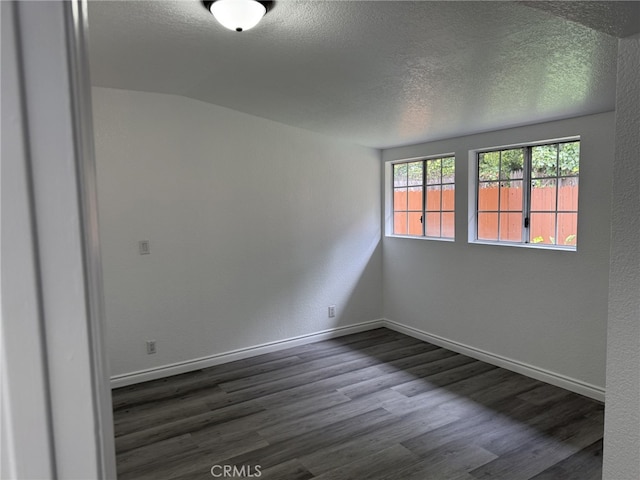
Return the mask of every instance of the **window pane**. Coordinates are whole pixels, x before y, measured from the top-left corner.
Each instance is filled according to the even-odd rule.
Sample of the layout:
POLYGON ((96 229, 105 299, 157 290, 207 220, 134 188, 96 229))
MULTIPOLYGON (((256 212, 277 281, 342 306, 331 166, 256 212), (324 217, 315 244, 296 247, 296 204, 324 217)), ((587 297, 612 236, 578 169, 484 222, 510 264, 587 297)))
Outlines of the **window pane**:
POLYGON ((478 180, 498 180, 498 176, 500 169, 500 152, 486 152, 478 155, 479 156, 478 165, 478 180))
POLYGON ((394 196, 393 203, 394 211, 400 211, 407 210, 407 189, 403 188, 398 189, 394 189, 394 196))
POLYGON ((498 213, 478 213, 478 231, 477 235, 479 240, 498 240, 498 213))
MULTIPOLYGON (((454 221, 455 193, 455 157, 448 157, 414 161, 392 165, 394 178, 393 199, 394 218, 393 233, 397 235, 428 236, 439 238, 442 232, 442 209, 443 205, 448 211, 446 218, 446 235, 453 239, 455 226, 454 221), (428 209, 429 215, 425 215, 428 209)), ((499 167, 499 161, 495 164, 499 167)))
POLYGON ((408 210, 417 210, 422 211, 423 191, 422 187, 408 187, 408 210))
POLYGON ((423 164, 420 160, 420 162, 413 162, 407 164, 408 170, 408 185, 422 185, 423 181, 423 164))
POLYGON ((422 225, 422 212, 410 212, 408 215, 408 233, 411 235, 418 235, 423 236, 422 225))
POLYGON ((446 185, 442 187, 442 210, 449 210, 453 211, 455 207, 455 187, 452 185, 446 185))
POLYGON ((427 187, 427 191, 426 210, 431 211, 436 211, 441 209, 441 186, 431 186, 427 187))
POLYGON ((478 191, 478 211, 486 211, 488 210, 493 211, 498 211, 498 202, 499 182, 488 182, 486 183, 480 183, 478 191))
POLYGON ((579 187, 577 178, 560 179, 560 188, 558 194, 558 211, 578 211, 578 191, 579 187))
POLYGON ((532 180, 531 185, 531 211, 556 211, 556 184, 557 180, 553 179, 546 179, 544 180, 532 180))
POLYGON ((440 227, 440 212, 431 213, 426 213, 426 218, 427 222, 425 227, 426 229, 425 233, 427 235, 425 236, 440 237, 441 232, 440 227))
POLYGON ((555 223, 556 217, 555 213, 531 213, 530 230, 530 243, 549 244, 556 244, 555 235, 555 223))
POLYGON ((441 159, 436 159, 434 160, 429 160, 426 162, 427 166, 427 184, 437 184, 441 183, 441 159))
POLYGON ((442 160, 442 183, 455 183, 455 157, 448 157, 443 159, 442 160))
POLYGON ((407 234, 407 212, 394 212, 394 234, 405 235, 407 234))
POLYGON ((497 180, 499 175, 500 154, 499 150, 494 152, 487 152, 479 154, 479 180, 497 180))
POLYGON ((522 179, 522 175, 524 160, 524 150, 520 148, 520 149, 505 150, 501 152, 501 157, 500 178, 505 180, 514 179, 522 179))
POLYGON ((563 143, 559 145, 559 160, 560 174, 561 176, 574 175, 579 175, 579 162, 580 142, 563 143))
POLYGON ((576 246, 577 238, 577 213, 558 213, 558 245, 567 245, 576 246))
MULTIPOLYGON (((575 245, 577 234, 577 216, 578 206, 580 141, 566 143, 560 142, 544 145, 535 145, 478 153, 476 231, 478 240, 523 243, 523 235, 528 236, 527 242, 551 245, 575 245), (527 216, 529 229, 525 229, 523 220, 527 216)), ((445 199, 445 192, 443 187, 442 199, 443 205, 449 205, 445 199)))
POLYGON ((500 211, 523 211, 523 198, 522 193, 523 183, 522 179, 517 181, 501 182, 500 203, 500 211))
POLYGON ((555 176, 557 172, 557 144, 550 145, 544 145, 532 147, 532 169, 531 178, 550 177, 555 176))
POLYGON ((455 238, 455 216, 452 212, 450 213, 442 213, 442 227, 441 236, 444 238, 455 238))
POLYGON ((407 164, 405 163, 403 164, 398 164, 394 165, 394 187, 407 186, 407 164))
POLYGON ((522 213, 500 213, 500 236, 499 238, 501 241, 522 242, 522 236, 523 220, 522 213))

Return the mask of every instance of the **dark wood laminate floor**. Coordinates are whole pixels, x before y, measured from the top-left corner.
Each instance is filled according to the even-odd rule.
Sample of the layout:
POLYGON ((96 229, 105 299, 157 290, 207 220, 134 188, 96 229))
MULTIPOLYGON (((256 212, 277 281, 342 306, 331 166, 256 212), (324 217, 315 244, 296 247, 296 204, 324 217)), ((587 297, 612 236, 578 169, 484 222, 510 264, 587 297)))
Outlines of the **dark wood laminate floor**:
POLYGON ((213 472, 222 476, 224 465, 236 466, 236 478, 299 480, 465 480, 488 479, 521 480, 600 480, 602 465, 603 405, 598 402, 386 329, 375 330, 310 344, 181 375, 114 390, 113 395, 118 471, 120 480, 212 479, 211 466, 220 465, 213 472))

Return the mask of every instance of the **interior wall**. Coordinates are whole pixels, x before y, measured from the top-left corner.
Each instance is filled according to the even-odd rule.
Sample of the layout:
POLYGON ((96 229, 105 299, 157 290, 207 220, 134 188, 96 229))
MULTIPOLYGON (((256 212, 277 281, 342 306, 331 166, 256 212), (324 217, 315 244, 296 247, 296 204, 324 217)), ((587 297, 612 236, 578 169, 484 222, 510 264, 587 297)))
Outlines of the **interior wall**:
POLYGON ((380 152, 224 108, 176 96, 100 88, 94 88, 93 93, 100 222, 103 260, 107 339, 112 375, 120 375, 381 318, 380 152), (139 255, 139 240, 150 241, 150 255, 139 255), (145 341, 156 340, 157 354, 147 355, 145 341), (328 318, 327 306, 337 305, 336 318, 328 318))
POLYGON ((607 365, 607 383, 603 478, 608 480, 640 478, 640 245, 638 239, 640 235, 640 119, 637 112, 640 101, 640 86, 637 73, 640 69, 640 35, 619 40, 617 89, 616 100, 616 147, 613 180, 613 203, 612 216, 607 365))
POLYGON ((611 174, 614 152, 614 113, 595 115, 463 137, 383 151, 383 160, 388 161, 456 152, 456 241, 448 242, 389 237, 383 239, 383 309, 385 318, 443 338, 544 371, 603 393, 605 384, 607 309, 611 191, 611 174), (468 205, 468 184, 470 172, 469 150, 567 137, 581 135, 578 247, 576 252, 475 244, 468 244, 467 229, 473 214, 468 205))

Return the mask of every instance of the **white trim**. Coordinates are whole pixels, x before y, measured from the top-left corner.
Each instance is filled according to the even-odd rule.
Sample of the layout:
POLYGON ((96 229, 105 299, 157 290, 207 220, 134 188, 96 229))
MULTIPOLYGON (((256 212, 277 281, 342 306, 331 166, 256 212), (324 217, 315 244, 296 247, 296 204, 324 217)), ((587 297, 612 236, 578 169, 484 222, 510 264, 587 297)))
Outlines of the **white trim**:
POLYGON ((450 152, 448 153, 436 154, 411 157, 392 160, 386 160, 385 162, 393 165, 398 164, 405 163, 409 163, 417 161, 438 159, 442 158, 455 157, 455 152, 450 152))
POLYGON ((467 201, 467 213, 468 217, 467 222, 467 236, 468 244, 472 244, 476 242, 477 222, 477 194, 478 196, 477 185, 478 169, 477 154, 475 150, 468 150, 468 161, 467 190, 468 194, 467 201))
POLYGON ((387 234, 386 237, 389 238, 396 238, 407 239, 420 240, 437 241, 444 242, 455 243, 455 239, 447 237, 431 237, 425 236, 405 235, 391 234, 387 234))
POLYGON ((567 252, 577 252, 577 246, 556 245, 532 243, 523 243, 503 241, 477 240, 469 241, 470 244, 481 245, 499 246, 502 247, 506 246, 509 247, 523 248, 543 250, 549 250, 567 252))
POLYGON ((604 403, 605 397, 605 389, 570 377, 515 360, 441 337, 385 318, 382 325, 387 328, 468 356, 530 377, 594 399, 604 403))
POLYGON ((580 134, 563 137, 547 139, 548 140, 540 140, 529 142, 523 142, 511 143, 499 146, 495 146, 473 149, 474 156, 480 153, 486 153, 494 151, 505 150, 526 147, 532 147, 558 143, 568 143, 582 140, 580 134))
MULTIPOLYGON (((3 438, 11 442, 11 473, 1 469, 2 474, 15 474, 17 478, 89 478, 102 480, 116 478, 116 469, 111 402, 101 328, 100 302, 102 293, 99 277, 100 256, 97 247, 98 234, 90 101, 90 85, 86 52, 86 0, 43 2, 2 2, 2 26, 9 26, 9 70, 16 69, 7 76, 2 68, 3 93, 7 79, 13 97, 8 109, 2 104, 2 134, 4 138, 6 125, 13 126, 9 147, 12 184, 8 198, 12 207, 8 212, 23 214, 2 222, 3 228, 11 223, 10 235, 2 231, 2 253, 5 260, 5 239, 17 248, 7 250, 18 269, 9 273, 2 264, 2 275, 12 277, 13 307, 9 311, 12 327, 8 341, 12 346, 9 391, 2 399, 10 399, 11 431, 4 431, 3 438), (46 410, 44 414, 33 407, 45 394, 46 410), (21 418, 26 409, 30 410, 28 418, 21 418), (23 376, 31 383, 23 388, 23 376), (24 293, 15 290, 25 285, 24 293), (19 85, 10 85, 17 78, 19 85)), ((5 300, 6 287, 2 283, 2 310, 10 306, 5 300)), ((2 147, 3 175, 5 164, 5 145, 4 141, 2 147)), ((2 177, 2 200, 6 199, 2 177)), ((6 61, 3 42, 3 68, 6 61)))
POLYGON ((145 370, 115 376, 111 377, 111 387, 116 388, 188 372, 306 344, 383 327, 399 332, 418 339, 527 376, 594 399, 603 402, 605 398, 604 388, 522 362, 451 340, 387 319, 379 319, 348 326, 329 329, 318 332, 231 351, 145 370))
POLYGON ((391 185, 393 180, 393 169, 392 171, 393 163, 391 162, 386 162, 383 164, 384 172, 384 183, 383 187, 384 197, 384 203, 383 207, 384 211, 383 215, 384 227, 384 234, 388 237, 393 235, 393 189, 391 185))
POLYGON ((99 478, 110 479, 117 477, 116 468, 112 402, 109 385, 109 370, 106 349, 104 298, 98 215, 98 203, 91 88, 89 75, 88 32, 88 5, 85 0, 75 0, 70 2, 64 2, 66 18, 67 48, 69 59, 68 69, 76 156, 77 186, 80 209, 80 214, 87 311, 87 323, 90 346, 89 354, 96 426, 95 431, 98 446, 97 450, 99 473, 99 478))
POLYGON ((52 417, 42 301, 33 190, 32 185, 29 119, 26 108, 28 78, 24 71, 25 55, 22 46, 21 15, 19 2, 0 2, 2 50, 1 158, 1 257, 0 370, 0 478, 14 479, 29 478, 56 478, 52 417))
POLYGON ((293 347, 378 328, 385 326, 382 318, 352 325, 328 329, 313 333, 230 351, 190 360, 111 377, 111 387, 116 388, 188 372, 280 350, 293 347))

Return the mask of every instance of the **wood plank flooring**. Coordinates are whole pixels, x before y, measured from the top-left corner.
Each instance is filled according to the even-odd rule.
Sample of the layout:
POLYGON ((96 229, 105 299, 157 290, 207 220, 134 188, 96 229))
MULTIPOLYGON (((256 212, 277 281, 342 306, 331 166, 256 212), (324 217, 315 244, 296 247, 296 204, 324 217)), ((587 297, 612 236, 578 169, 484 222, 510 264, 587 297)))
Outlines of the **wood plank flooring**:
POLYGON ((489 479, 520 480, 600 480, 602 465, 603 407, 601 403, 383 328, 279 351, 202 370, 114 390, 113 396, 118 474, 121 480, 213 479, 213 465, 218 478, 259 478, 269 480, 466 480, 489 479), (226 465, 231 476, 222 476, 226 465))

